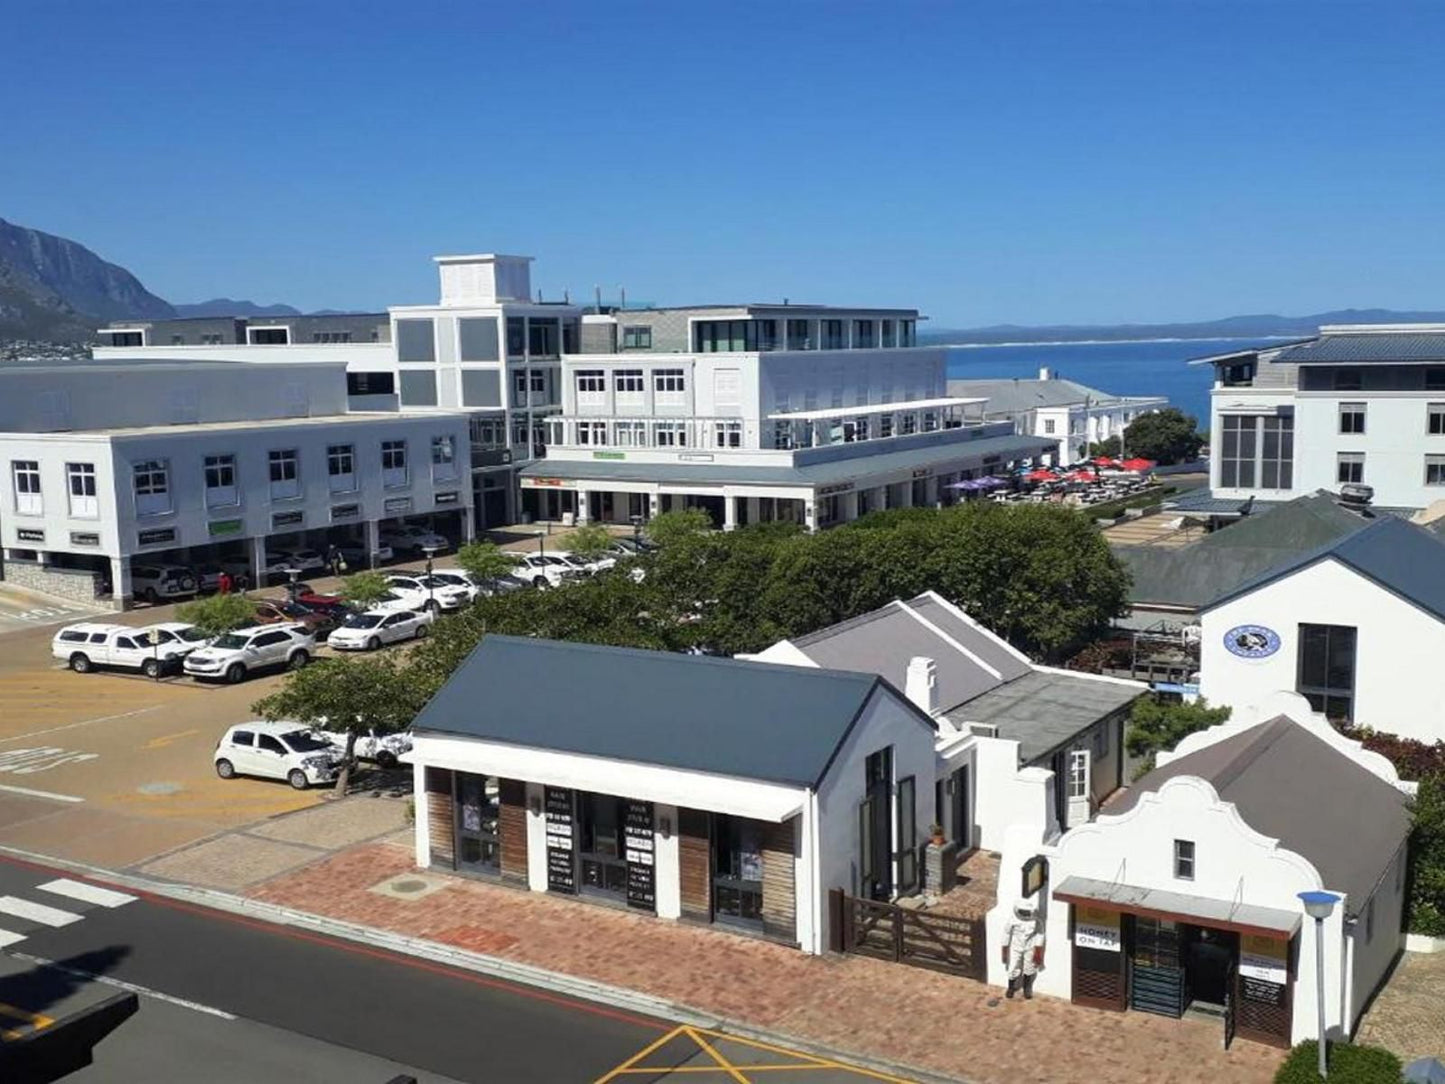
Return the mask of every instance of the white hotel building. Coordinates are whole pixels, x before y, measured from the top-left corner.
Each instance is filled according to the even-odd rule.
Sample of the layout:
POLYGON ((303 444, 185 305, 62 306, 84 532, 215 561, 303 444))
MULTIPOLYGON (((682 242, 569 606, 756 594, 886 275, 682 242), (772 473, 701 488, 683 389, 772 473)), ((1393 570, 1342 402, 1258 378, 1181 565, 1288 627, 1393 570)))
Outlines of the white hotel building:
POLYGON ((267 363, 344 361, 352 407, 418 413, 454 410, 468 414, 476 527, 494 527, 523 518, 628 521, 673 508, 703 506, 719 527, 781 519, 821 528, 880 508, 937 503, 952 498, 947 484, 1047 453, 1057 442, 1014 434, 1011 422, 984 423, 979 399, 947 396, 943 349, 916 347, 916 310, 849 309, 790 304, 584 312, 582 306, 531 300, 530 257, 486 255, 438 257, 441 291, 438 305, 397 306, 377 315, 116 324, 100 332, 112 345, 96 349, 96 358, 197 358, 267 363))

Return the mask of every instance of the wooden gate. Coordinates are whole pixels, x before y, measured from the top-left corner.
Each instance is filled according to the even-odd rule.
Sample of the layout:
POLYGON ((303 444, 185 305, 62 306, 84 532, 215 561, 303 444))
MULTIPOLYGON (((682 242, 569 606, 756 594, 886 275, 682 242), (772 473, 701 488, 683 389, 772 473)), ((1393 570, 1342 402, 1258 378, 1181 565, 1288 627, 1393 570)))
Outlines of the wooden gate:
POLYGON ((851 896, 836 888, 829 893, 834 951, 865 955, 985 981, 987 964, 985 921, 908 909, 889 903, 851 896))

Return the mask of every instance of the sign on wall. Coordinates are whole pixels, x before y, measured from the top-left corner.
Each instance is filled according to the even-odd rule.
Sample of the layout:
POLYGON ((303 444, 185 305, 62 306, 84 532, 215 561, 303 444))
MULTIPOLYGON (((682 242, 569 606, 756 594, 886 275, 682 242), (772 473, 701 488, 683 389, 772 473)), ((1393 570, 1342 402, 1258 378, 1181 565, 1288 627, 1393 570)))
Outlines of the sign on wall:
POLYGON ((445 505, 458 503, 459 497, 458 491, 446 491, 434 493, 434 504, 439 505, 445 505))
POLYGON ((572 792, 564 788, 546 787, 545 792, 545 822, 548 890, 572 894, 576 893, 575 868, 573 855, 574 843, 574 822, 572 792))
POLYGON ((25 542, 44 542, 45 538, 45 533, 42 529, 22 528, 17 528, 16 533, 17 540, 25 542))
POLYGON ((406 513, 412 510, 413 504, 411 496, 385 499, 383 506, 384 512, 388 514, 406 513))
POLYGON ((1242 935, 1240 945, 1239 975, 1258 981, 1282 985, 1287 982, 1287 941, 1256 935, 1242 935))
POLYGON ((176 538, 176 532, 174 528, 161 528, 139 531, 137 537, 138 544, 143 546, 163 543, 174 542, 176 538))
POLYGON ((1047 880, 1048 861, 1043 856, 1035 855, 1025 862, 1022 868, 1022 898, 1030 898, 1039 892, 1047 880))
POLYGON ((272 519, 273 528, 301 525, 304 521, 304 512, 297 510, 274 513, 272 519))
POLYGON ((598 460, 626 460, 626 453, 618 451, 604 451, 598 450, 592 452, 592 458, 598 460))
POLYGON ((354 503, 335 505, 330 508, 330 516, 332 521, 336 521, 359 518, 361 510, 361 505, 354 503))
POLYGON ((626 807, 624 831, 627 868, 626 897, 629 906, 650 911, 655 910, 654 831, 653 825, 654 812, 652 803, 643 801, 628 801, 626 807))
POLYGON ((1232 628, 1224 634, 1223 641, 1227 651, 1239 657, 1249 659, 1262 659, 1273 655, 1280 649, 1281 641, 1277 632, 1263 625, 1242 625, 1232 628))
POLYGON ((77 546, 84 546, 88 547, 99 546, 101 541, 99 534, 94 532, 80 532, 72 531, 69 536, 71 544, 77 546))
POLYGON ((208 532, 211 537, 219 537, 242 533, 244 526, 244 521, 240 519, 231 519, 227 520, 213 521, 208 523, 208 532))
POLYGON ((1076 905, 1074 944, 1078 947, 1114 952, 1121 952, 1121 912, 1081 905, 1076 905))

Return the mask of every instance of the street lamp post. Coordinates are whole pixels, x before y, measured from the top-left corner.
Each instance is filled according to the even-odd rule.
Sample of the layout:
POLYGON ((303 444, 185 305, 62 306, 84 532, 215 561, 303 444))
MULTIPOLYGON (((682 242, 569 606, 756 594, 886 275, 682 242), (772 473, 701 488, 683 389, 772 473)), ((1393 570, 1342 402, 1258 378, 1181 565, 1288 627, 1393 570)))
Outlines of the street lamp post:
POLYGON ((547 533, 544 529, 537 532, 539 547, 538 551, 539 557, 545 557, 545 538, 547 533))
POLYGON ((1327 1079, 1327 1051, 1324 962, 1324 921, 1329 918, 1340 899, 1338 895, 1327 891, 1313 890, 1298 893, 1298 897, 1303 904, 1306 912, 1315 922, 1317 998, 1318 1052, 1318 1070, 1321 1080, 1327 1079))
POLYGON ((428 599, 427 606, 429 611, 435 614, 436 607, 434 597, 434 584, 432 579, 434 555, 437 551, 437 547, 433 545, 422 546, 426 559, 425 571, 428 591, 428 599))
POLYGON ((301 571, 299 568, 289 567, 283 570, 290 580, 287 587, 289 601, 294 605, 297 599, 297 585, 301 571))
POLYGON ((644 517, 639 514, 630 515, 630 519, 634 532, 634 546, 636 550, 640 552, 640 538, 644 517))

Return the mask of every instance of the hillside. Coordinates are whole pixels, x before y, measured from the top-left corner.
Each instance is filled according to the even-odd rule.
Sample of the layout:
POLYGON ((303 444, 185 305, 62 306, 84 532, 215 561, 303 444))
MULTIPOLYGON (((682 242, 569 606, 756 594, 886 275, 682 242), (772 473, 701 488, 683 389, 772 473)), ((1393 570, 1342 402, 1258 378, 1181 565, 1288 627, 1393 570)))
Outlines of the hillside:
POLYGON ((196 303, 175 303, 173 307, 177 315, 183 317, 256 317, 289 316, 303 315, 300 310, 285 304, 259 305, 251 301, 226 298, 218 298, 196 303))
POLYGON ((958 343, 985 344, 1114 341, 1160 339, 1208 339, 1313 336, 1321 324, 1445 322, 1445 311, 1400 311, 1375 308, 1338 310, 1296 317, 1267 314, 1233 316, 1214 320, 1159 324, 1087 325, 1053 325, 1029 326, 1008 324, 959 329, 933 328, 919 332, 919 340, 931 343, 958 343))

